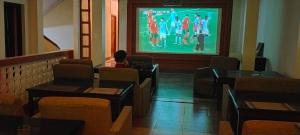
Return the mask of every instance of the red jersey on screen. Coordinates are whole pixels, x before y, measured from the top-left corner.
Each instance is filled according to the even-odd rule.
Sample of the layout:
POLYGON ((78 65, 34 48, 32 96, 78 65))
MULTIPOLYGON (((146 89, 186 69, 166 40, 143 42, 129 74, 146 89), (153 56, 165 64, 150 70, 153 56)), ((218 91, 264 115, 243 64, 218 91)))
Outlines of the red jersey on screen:
POLYGON ((152 17, 150 20, 148 17, 148 24, 151 28, 151 26, 153 22, 152 17))
POLYGON ((151 32, 151 33, 155 34, 158 33, 158 28, 156 22, 152 22, 150 26, 151 32))
POLYGON ((183 28, 183 30, 187 30, 188 29, 189 19, 188 17, 185 17, 182 24, 183 28))

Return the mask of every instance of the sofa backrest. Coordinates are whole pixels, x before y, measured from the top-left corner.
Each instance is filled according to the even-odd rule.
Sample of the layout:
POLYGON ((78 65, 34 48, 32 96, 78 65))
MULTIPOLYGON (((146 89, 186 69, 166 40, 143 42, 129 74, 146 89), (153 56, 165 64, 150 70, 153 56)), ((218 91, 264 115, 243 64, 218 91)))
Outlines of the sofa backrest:
POLYGON ((63 59, 59 61, 59 64, 77 64, 90 65, 92 68, 93 66, 92 60, 86 59, 63 59))
POLYGON ((235 82, 235 90, 238 91, 244 91, 248 92, 252 91, 263 92, 284 93, 295 94, 300 94, 300 79, 296 79, 281 77, 240 77, 242 78, 237 78, 235 82))
POLYGON ((53 70, 54 80, 55 82, 68 83, 75 83, 73 84, 79 83, 83 85, 87 85, 92 86, 94 77, 93 70, 93 69, 90 65, 76 64, 57 64, 53 66, 53 70))
POLYGON ((149 69, 153 68, 153 58, 149 56, 144 56, 134 55, 130 55, 132 56, 128 56, 127 59, 129 63, 130 66, 134 68, 138 68, 149 69))
POLYGON ((83 135, 110 135, 110 130, 112 126, 111 113, 110 101, 103 99, 96 98, 76 97, 45 97, 40 100, 39 105, 40 114, 42 118, 54 119, 77 120, 82 120, 86 123, 84 123, 83 135))
POLYGON ((210 67, 215 68, 217 68, 223 70, 237 70, 239 69, 239 65, 240 63, 238 59, 236 58, 221 56, 214 56, 211 58, 210 67))
POLYGON ((128 68, 121 68, 105 67, 101 67, 99 70, 99 76, 100 80, 108 80, 125 81, 129 81, 136 82, 137 86, 139 83, 139 78, 138 71, 136 69, 128 68))

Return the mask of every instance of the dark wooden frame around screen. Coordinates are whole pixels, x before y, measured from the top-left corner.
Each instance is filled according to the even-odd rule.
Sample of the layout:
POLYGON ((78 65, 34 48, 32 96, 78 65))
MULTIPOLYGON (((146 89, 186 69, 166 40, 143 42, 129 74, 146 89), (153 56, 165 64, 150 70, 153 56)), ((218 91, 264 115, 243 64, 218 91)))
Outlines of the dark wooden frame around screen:
MULTIPOLYGON (((194 71, 195 68, 199 67, 203 67, 209 65, 210 57, 215 55, 184 54, 174 54, 152 53, 148 53, 136 52, 136 9, 140 7, 165 7, 161 0, 128 0, 127 19, 127 50, 129 55, 148 55, 153 57, 155 62, 160 64, 160 69, 166 71, 194 71)), ((183 4, 175 7, 182 7, 205 8, 222 8, 221 24, 220 39, 219 51, 219 55, 224 56, 228 56, 229 52, 231 27, 232 7, 232 0, 184 0, 183 4)))

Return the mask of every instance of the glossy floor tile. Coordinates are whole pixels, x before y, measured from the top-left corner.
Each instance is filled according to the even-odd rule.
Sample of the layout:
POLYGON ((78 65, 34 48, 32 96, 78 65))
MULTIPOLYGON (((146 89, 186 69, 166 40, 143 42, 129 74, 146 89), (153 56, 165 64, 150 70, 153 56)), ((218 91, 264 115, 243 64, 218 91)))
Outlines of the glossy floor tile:
POLYGON ((156 97, 153 99, 152 103, 151 108, 147 116, 143 118, 135 118, 133 122, 134 129, 133 131, 134 135, 216 135, 217 131, 218 119, 218 113, 216 107, 216 101, 209 99, 193 99, 192 92, 192 85, 190 84, 192 79, 192 75, 188 74, 174 74, 167 73, 160 75, 160 82, 156 97), (172 88, 167 93, 163 93, 160 91, 166 91, 165 89, 167 87, 172 88), (181 82, 179 78, 183 78, 181 82), (182 95, 182 99, 180 95, 182 95), (171 85, 173 86, 166 86, 171 85), (182 94, 179 93, 182 92, 182 94))

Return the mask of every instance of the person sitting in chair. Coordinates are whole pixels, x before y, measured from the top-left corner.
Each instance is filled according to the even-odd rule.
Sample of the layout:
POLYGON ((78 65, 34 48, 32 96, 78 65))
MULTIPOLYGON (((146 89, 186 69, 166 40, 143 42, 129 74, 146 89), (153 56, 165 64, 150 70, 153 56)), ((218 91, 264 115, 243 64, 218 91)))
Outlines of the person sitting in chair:
POLYGON ((127 55, 126 51, 122 50, 120 50, 116 52, 115 51, 114 56, 116 64, 115 67, 118 68, 124 68, 128 67, 127 55))

